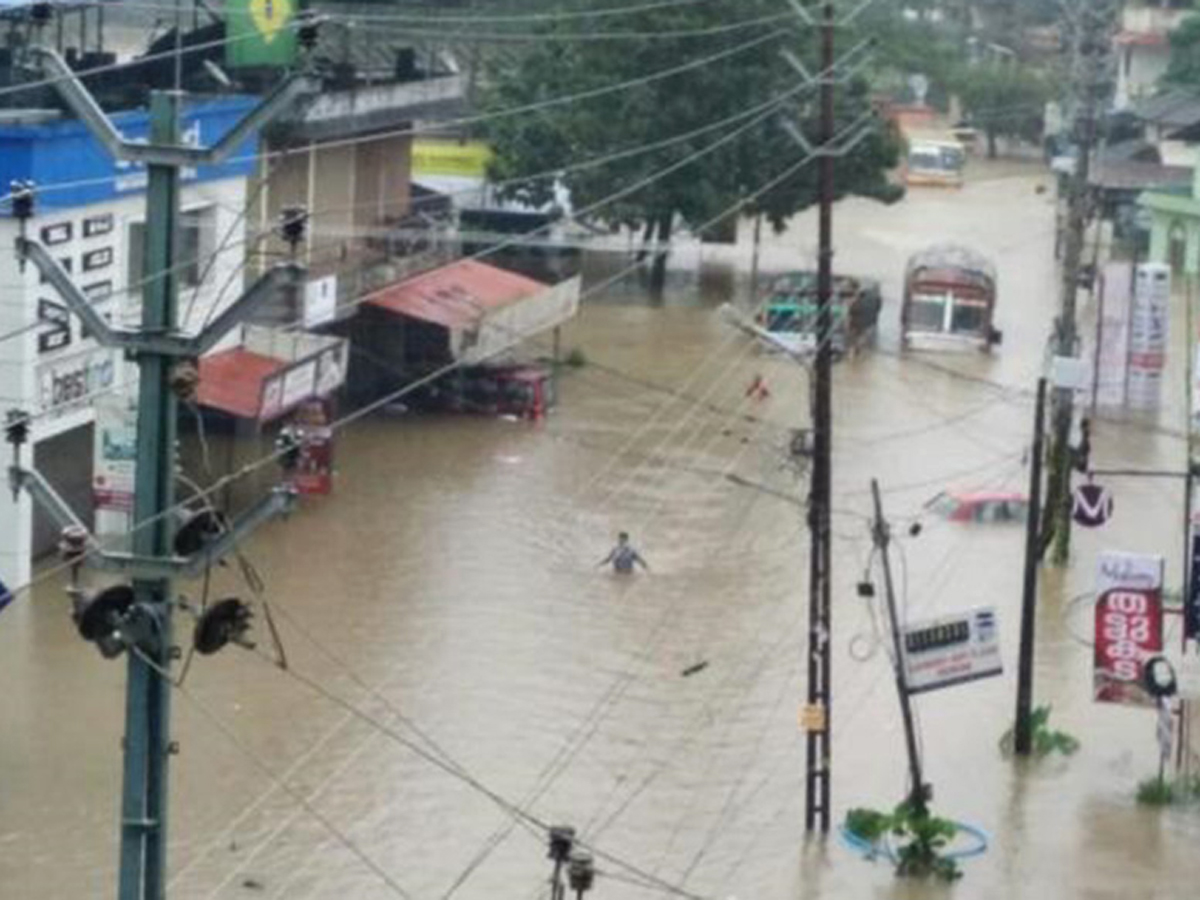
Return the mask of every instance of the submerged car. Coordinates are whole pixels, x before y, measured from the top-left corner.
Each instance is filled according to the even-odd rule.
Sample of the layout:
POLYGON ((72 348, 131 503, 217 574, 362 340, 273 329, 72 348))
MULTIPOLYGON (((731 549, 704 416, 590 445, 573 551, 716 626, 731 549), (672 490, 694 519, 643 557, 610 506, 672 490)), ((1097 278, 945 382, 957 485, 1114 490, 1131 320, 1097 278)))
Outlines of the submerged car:
POLYGON ((926 508, 951 521, 962 522, 993 523, 1025 522, 1028 511, 1028 499, 1024 494, 1013 492, 941 492, 925 504, 926 508))

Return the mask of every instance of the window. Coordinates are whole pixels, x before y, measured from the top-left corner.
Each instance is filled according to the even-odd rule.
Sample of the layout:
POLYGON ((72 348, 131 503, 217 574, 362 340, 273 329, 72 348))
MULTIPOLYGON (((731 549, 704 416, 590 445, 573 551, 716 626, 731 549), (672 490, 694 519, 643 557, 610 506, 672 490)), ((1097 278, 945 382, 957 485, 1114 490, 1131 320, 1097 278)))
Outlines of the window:
MULTIPOLYGON (((180 214, 176 269, 179 287, 192 288, 197 286, 215 249, 216 207, 205 207, 200 209, 187 211, 180 214)), ((144 253, 145 227, 143 222, 130 224, 129 232, 128 269, 129 283, 133 287, 144 279, 144 253)))
POLYGON ((973 302, 956 301, 954 305, 951 327, 952 332, 960 334, 980 334, 985 330, 987 322, 987 309, 985 305, 973 302))
POLYGON ((912 331, 940 333, 944 330, 945 308, 945 297, 936 295, 920 294, 912 297, 907 316, 907 328, 912 331))

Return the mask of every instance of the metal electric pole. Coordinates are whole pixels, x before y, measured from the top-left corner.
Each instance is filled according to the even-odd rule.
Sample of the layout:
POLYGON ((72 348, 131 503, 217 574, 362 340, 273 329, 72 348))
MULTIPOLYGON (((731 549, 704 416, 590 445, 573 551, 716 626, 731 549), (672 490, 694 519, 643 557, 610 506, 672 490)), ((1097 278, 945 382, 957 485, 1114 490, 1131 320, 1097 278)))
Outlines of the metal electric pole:
MULTIPOLYGON (((1075 95, 1074 137, 1077 150, 1074 170, 1069 181, 1066 220, 1064 225, 1060 313, 1056 323, 1055 352, 1060 357, 1074 357, 1077 352, 1076 301, 1086 228, 1091 214, 1092 199, 1089 184, 1092 159, 1098 139, 1101 108, 1110 88, 1108 65, 1115 11, 1112 0, 1085 0, 1070 6, 1070 14, 1074 16, 1073 91, 1075 95)), ((1073 418, 1073 391, 1059 388, 1055 393, 1053 411, 1053 432, 1047 502, 1047 524, 1054 530, 1054 562, 1064 564, 1069 556, 1071 520, 1070 474, 1072 461, 1069 443, 1073 418)))
MULTIPOLYGON (((296 287, 304 271, 290 263, 275 267, 215 317, 198 336, 178 333, 176 272, 181 168, 220 163, 301 92, 311 92, 317 85, 304 76, 288 78, 210 149, 186 145, 180 142, 180 93, 155 91, 151 95, 149 141, 129 141, 116 129, 66 63, 51 50, 31 48, 71 109, 115 159, 146 165, 148 174, 144 255, 146 272, 140 327, 133 329, 116 328, 99 316, 59 263, 37 241, 21 236, 16 244, 21 260, 31 260, 102 345, 124 350, 139 367, 134 522, 130 552, 104 552, 43 477, 19 463, 19 431, 11 435, 15 459, 8 472, 14 489, 27 489, 64 528, 64 544, 72 547, 72 559, 128 577, 130 583, 108 588, 88 600, 74 587, 76 621, 82 636, 96 643, 106 658, 128 653, 120 837, 119 900, 164 900, 166 887, 168 760, 173 750, 169 727, 175 577, 194 577, 234 547, 252 527, 290 507, 293 494, 281 489, 234 521, 208 533, 200 548, 184 549, 176 534, 174 494, 177 396, 194 388, 198 358, 244 317, 250 306, 285 286, 296 287)), ((233 622, 211 620, 214 648, 237 638, 249 617, 233 622)))
POLYGON ((909 798, 915 812, 921 817, 925 814, 928 794, 923 778, 905 666, 905 658, 900 624, 897 611, 889 554, 890 528, 883 515, 881 495, 878 480, 872 479, 872 490, 874 509, 873 538, 881 560, 892 644, 892 660, 897 691, 901 709, 912 785, 909 798))
POLYGON ((820 123, 819 198, 818 297, 815 337, 816 341, 813 381, 813 451, 809 507, 810 553, 809 579, 808 708, 820 710, 819 721, 807 730, 805 830, 828 832, 830 826, 831 742, 832 730, 831 687, 831 521, 832 333, 834 160, 832 145, 835 138, 835 11, 831 1, 823 5, 821 28, 820 123))

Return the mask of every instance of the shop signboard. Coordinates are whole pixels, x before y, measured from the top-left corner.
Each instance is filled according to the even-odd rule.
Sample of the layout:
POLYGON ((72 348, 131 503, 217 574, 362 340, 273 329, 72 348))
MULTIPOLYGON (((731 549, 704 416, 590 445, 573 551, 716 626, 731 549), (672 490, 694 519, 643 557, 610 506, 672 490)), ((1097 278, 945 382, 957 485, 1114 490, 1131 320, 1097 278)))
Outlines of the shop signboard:
POLYGON ((903 635, 904 666, 909 694, 921 693, 1003 674, 995 609, 991 607, 973 609, 957 614, 906 626, 903 635))
POLYGON ((36 378, 40 408, 43 413, 59 414, 84 403, 98 393, 111 388, 115 381, 116 363, 114 354, 106 348, 95 348, 85 352, 55 359, 38 365, 36 372, 36 378))
POLYGON ((136 469, 137 407, 130 399, 120 396, 104 396, 96 401, 96 410, 93 488, 94 505, 97 511, 107 510, 120 513, 131 513, 133 509, 136 469))
POLYGON ((1126 384, 1129 350, 1129 321, 1133 276, 1132 264, 1126 262, 1111 262, 1104 267, 1100 288, 1102 304, 1097 362, 1093 376, 1096 380, 1095 398, 1098 405, 1105 408, 1117 408, 1124 405, 1126 398, 1126 384))
POLYGON ((336 317, 338 287, 336 273, 307 282, 304 291, 304 324, 307 329, 332 321, 336 317))
POLYGON ((1164 264, 1146 263, 1138 266, 1134 278, 1134 290, 1130 326, 1127 386, 1127 396, 1129 408, 1145 410, 1157 409, 1160 404, 1167 343, 1171 283, 1170 268, 1164 264))
POLYGON ((298 0, 227 0, 224 9, 227 24, 226 63, 232 68, 256 66, 287 66, 293 61, 296 51, 296 34, 293 26, 298 0))
POLYGON ((1154 707, 1157 703, 1143 687, 1143 673, 1146 660, 1163 651, 1162 591, 1164 562, 1162 556, 1119 553, 1105 553, 1100 555, 1097 599, 1094 612, 1094 699, 1098 702, 1154 707))

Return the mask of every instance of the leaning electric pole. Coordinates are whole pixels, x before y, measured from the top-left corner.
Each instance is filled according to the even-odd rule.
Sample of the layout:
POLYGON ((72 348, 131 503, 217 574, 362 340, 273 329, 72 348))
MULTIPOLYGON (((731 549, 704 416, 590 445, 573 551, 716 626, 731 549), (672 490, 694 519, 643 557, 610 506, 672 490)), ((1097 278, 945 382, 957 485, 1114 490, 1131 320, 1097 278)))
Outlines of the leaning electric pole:
MULTIPOLYGON (((1062 235, 1061 304, 1055 330, 1054 353, 1061 357, 1075 357, 1077 353, 1076 303, 1085 233, 1091 215, 1092 199, 1089 183, 1092 159, 1100 134, 1099 119, 1112 82, 1109 70, 1111 39, 1117 7, 1112 0, 1083 0, 1068 7, 1073 20, 1069 23, 1073 41, 1071 90, 1074 95, 1073 137, 1076 149, 1075 166, 1068 184, 1067 207, 1062 235)), ((1073 416, 1073 392, 1069 389, 1056 389, 1054 400, 1053 433, 1047 501, 1047 522, 1054 532, 1054 562, 1065 563, 1069 555, 1071 519, 1070 510, 1071 497, 1070 482, 1071 462, 1070 439, 1073 416)))

